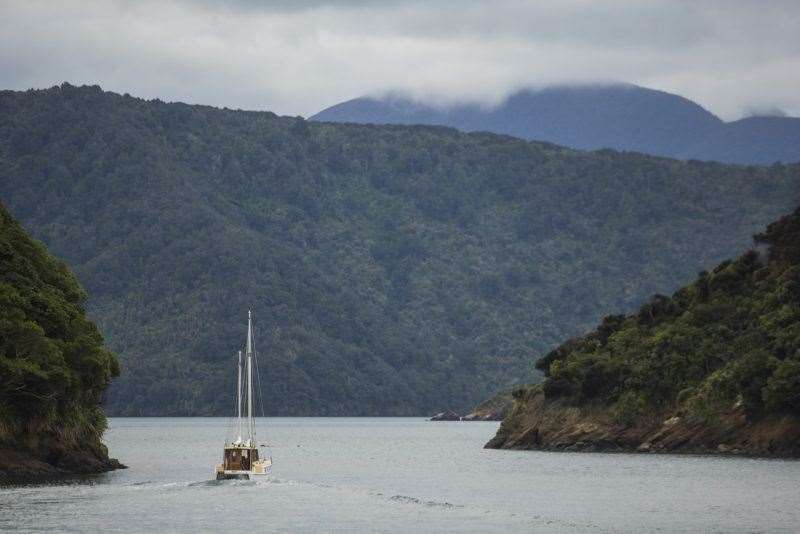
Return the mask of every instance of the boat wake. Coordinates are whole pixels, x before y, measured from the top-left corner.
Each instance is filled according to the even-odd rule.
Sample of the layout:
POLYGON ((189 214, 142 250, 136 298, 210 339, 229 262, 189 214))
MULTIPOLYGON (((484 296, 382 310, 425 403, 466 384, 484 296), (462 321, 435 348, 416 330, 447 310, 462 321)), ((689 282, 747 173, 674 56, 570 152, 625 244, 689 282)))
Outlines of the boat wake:
POLYGON ((188 488, 200 488, 231 487, 240 486, 244 487, 260 485, 262 482, 247 480, 224 480, 208 479, 210 480, 173 482, 140 481, 129 483, 122 486, 135 490, 180 490, 188 488))
POLYGON ((562 529, 578 532, 584 531, 603 532, 604 530, 597 525, 589 522, 573 522, 534 513, 521 514, 498 510, 453 503, 445 500, 434 500, 396 493, 384 493, 373 489, 342 486, 321 482, 270 477, 266 479, 250 480, 219 480, 213 479, 190 482, 157 482, 148 480, 127 484, 130 489, 154 489, 171 490, 229 488, 254 488, 272 486, 286 487, 286 491, 306 491, 301 488, 313 487, 330 492, 342 492, 352 495, 360 495, 365 498, 375 499, 398 506, 419 507, 431 510, 438 510, 444 513, 451 512, 485 519, 495 517, 499 520, 512 520, 531 528, 562 529))
POLYGON ((214 479, 195 482, 189 483, 188 482, 187 487, 218 487, 222 486, 226 487, 239 486, 253 486, 258 485, 258 481, 237 479, 222 479, 220 480, 214 479))
POLYGON ((464 505, 457 505, 444 501, 439 501, 425 500, 413 497, 402 495, 393 495, 387 500, 394 502, 417 505, 433 508, 443 508, 447 509, 464 508, 464 505))

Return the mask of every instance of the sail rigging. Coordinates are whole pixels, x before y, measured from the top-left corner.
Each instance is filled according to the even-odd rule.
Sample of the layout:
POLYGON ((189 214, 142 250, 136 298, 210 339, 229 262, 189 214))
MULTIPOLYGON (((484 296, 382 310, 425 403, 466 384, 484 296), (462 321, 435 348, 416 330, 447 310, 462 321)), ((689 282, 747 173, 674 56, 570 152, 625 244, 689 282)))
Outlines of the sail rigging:
POLYGON ((238 351, 237 396, 237 438, 235 443, 251 446, 256 444, 256 437, 255 420, 253 416, 253 380, 254 340, 252 322, 252 313, 248 310, 248 326, 244 356, 244 362, 242 350, 238 351), (247 428, 247 440, 243 441, 243 426, 247 428), (243 422, 243 403, 246 410, 243 422))
POLYGON ((252 375, 253 367, 252 363, 253 357, 253 343, 252 320, 251 310, 248 310, 248 326, 246 350, 247 366, 247 407, 248 429, 248 444, 255 445, 255 428, 252 411, 253 399, 253 386, 252 375))
POLYGON ((238 350, 238 362, 237 385, 237 436, 236 443, 242 443, 242 362, 242 351, 238 350))

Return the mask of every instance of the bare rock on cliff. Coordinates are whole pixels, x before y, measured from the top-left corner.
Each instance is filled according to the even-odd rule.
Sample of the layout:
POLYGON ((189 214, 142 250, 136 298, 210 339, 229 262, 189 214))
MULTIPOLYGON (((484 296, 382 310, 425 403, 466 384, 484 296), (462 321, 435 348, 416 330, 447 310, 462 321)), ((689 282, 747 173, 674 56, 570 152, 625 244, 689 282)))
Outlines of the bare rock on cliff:
POLYGON ((516 403, 495 436, 486 444, 486 448, 595 452, 594 451, 613 452, 724 454, 731 455, 741 454, 770 457, 800 457, 800 418, 789 414, 778 414, 753 421, 747 418, 742 406, 734 405, 712 419, 704 420, 693 417, 682 417, 670 412, 644 417, 631 424, 621 424, 608 407, 596 404, 574 406, 559 400, 548 400, 540 386, 520 389, 516 394, 516 403))
POLYGON ((446 410, 446 411, 438 413, 432 416, 429 420, 432 421, 461 421, 461 416, 455 412, 451 410, 446 410))

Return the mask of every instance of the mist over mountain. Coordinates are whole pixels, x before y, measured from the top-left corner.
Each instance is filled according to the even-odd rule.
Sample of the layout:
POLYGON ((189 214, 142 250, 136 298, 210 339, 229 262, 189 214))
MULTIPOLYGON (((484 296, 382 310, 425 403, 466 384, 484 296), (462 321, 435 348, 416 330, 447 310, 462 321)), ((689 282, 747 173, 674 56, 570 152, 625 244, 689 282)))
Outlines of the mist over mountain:
POLYGON ((289 117, 141 99, 66 84, 46 90, 0 93, 0 197, 25 228, 72 268, 90 296, 86 309, 120 359, 123 373, 109 390, 108 411, 116 415, 225 415, 232 412, 234 393, 233 357, 243 341, 247 308, 255 314, 266 413, 274 415, 419 415, 447 408, 465 410, 504 387, 533 378, 534 359, 568 337, 582 333, 609 311, 633 310, 655 292, 672 292, 700 271, 747 247, 757 229, 795 205, 799 193, 800 166, 748 167, 681 161, 607 150, 588 152, 488 133, 463 133, 447 127, 320 123, 289 117))
POLYGON ((692 101, 677 95, 627 84, 601 84, 584 86, 556 86, 537 90, 529 89, 513 93, 498 106, 490 107, 472 104, 445 107, 428 105, 396 94, 380 98, 362 97, 329 107, 309 119, 318 121, 387 124, 434 124, 450 126, 465 131, 485 131, 510 135, 524 139, 546 141, 578 149, 594 149, 609 148, 684 159, 709 160, 742 164, 767 164, 800 161, 800 119, 788 117, 754 117, 727 123, 692 101))

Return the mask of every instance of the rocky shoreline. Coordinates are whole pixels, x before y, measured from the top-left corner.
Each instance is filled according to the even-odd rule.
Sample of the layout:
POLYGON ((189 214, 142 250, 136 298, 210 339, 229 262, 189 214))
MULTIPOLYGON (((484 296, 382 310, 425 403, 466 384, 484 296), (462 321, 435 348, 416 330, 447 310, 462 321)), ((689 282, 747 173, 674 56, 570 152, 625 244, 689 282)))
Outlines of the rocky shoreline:
POLYGON ((484 447, 498 449, 566 451, 712 454, 791 458, 800 458, 800 419, 792 415, 775 415, 752 422, 748 420, 742 407, 736 405, 712 418, 703 419, 668 411, 646 417, 627 425, 617 422, 607 407, 595 404, 579 406, 570 405, 560 400, 547 400, 540 386, 533 386, 517 390, 513 408, 494 437, 484 447))
POLYGON ((108 457, 107 450, 103 444, 97 446, 91 446, 86 449, 77 450, 73 449, 66 450, 50 449, 43 455, 34 455, 27 451, 8 448, 0 448, 0 485, 48 482, 78 476, 98 474, 127 467, 116 459, 108 457))
POLYGON ((452 410, 448 410, 435 414, 428 421, 502 421, 504 417, 504 411, 491 409, 493 410, 476 410, 463 416, 452 410))
POLYGON ((513 389, 508 389, 500 392, 478 405, 469 413, 463 416, 452 410, 446 410, 431 417, 429 421, 502 421, 510 411, 513 403, 512 393, 513 389))

